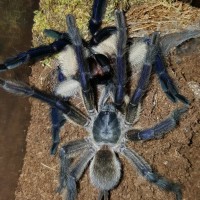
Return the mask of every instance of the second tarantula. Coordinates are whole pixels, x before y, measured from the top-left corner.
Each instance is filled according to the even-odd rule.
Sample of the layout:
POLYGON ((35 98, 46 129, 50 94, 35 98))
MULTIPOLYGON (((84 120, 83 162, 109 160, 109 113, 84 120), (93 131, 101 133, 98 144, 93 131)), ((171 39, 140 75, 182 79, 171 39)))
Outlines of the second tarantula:
POLYGON ((60 185, 57 192, 67 191, 66 200, 75 200, 77 192, 76 183, 80 178, 90 161, 90 178, 93 185, 97 187, 100 191, 98 199, 108 200, 109 196, 109 192, 119 183, 121 175, 121 165, 116 154, 121 154, 130 161, 139 172, 143 176, 149 181, 155 184, 162 189, 175 193, 177 200, 182 200, 182 192, 178 185, 167 180, 152 170, 147 162, 133 150, 129 149, 126 145, 126 141, 148 140, 161 137, 167 133, 175 127, 183 113, 187 111, 187 107, 176 109, 168 118, 156 125, 148 129, 142 130, 137 130, 132 127, 138 119, 140 103, 147 89, 152 68, 159 50, 158 46, 159 40, 159 34, 153 33, 147 44, 147 50, 140 76, 136 89, 130 99, 129 103, 125 106, 116 102, 120 99, 124 99, 125 91, 124 85, 125 75, 125 52, 127 41, 126 27, 123 13, 120 11, 115 11, 116 21, 117 45, 117 53, 115 65, 117 70, 115 72, 116 80, 116 84, 108 81, 100 95, 97 110, 95 107, 95 103, 92 86, 87 75, 88 67, 85 57, 82 41, 75 23, 75 18, 71 15, 67 15, 68 34, 73 45, 78 65, 80 86, 81 86, 84 103, 89 116, 87 117, 80 113, 75 107, 55 96, 48 95, 38 90, 14 82, 6 81, 0 78, 0 84, 2 88, 12 93, 34 97, 48 103, 52 106, 63 112, 65 117, 85 128, 89 134, 87 138, 69 142, 61 148, 60 153, 61 166, 60 169, 60 185), (72 159, 75 157, 79 158, 73 164, 72 159))

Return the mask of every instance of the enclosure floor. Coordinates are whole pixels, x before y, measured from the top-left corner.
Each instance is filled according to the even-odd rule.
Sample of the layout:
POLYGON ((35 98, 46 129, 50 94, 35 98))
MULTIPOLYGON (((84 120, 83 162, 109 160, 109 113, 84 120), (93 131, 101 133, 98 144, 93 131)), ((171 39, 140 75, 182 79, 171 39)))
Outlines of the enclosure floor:
MULTIPOLYGON (((146 142, 131 142, 127 145, 137 152, 160 174, 173 181, 181 184, 183 189, 183 200, 198 200, 200 196, 200 134, 200 111, 199 107, 200 103, 199 89, 200 83, 200 48, 200 44, 198 40, 192 40, 171 55, 170 64, 167 69, 179 89, 180 93, 187 97, 191 103, 189 110, 181 119, 179 125, 162 139, 154 140, 146 142)), ((50 156, 51 138, 51 126, 49 116, 49 106, 36 100, 31 100, 32 104, 32 108, 31 112, 32 118, 27 137, 27 151, 22 172, 16 192, 16 200, 62 200, 61 196, 55 192, 58 185, 59 169, 59 162, 58 153, 54 156, 50 156)), ((122 164, 123 171, 121 180, 118 186, 111 191, 111 200, 171 200, 175 199, 172 193, 168 193, 149 183, 137 173, 137 171, 123 157, 119 156, 122 164)), ((152 77, 147 94, 144 99, 139 122, 137 123, 137 127, 146 128, 155 124, 165 118, 176 108, 183 106, 180 104, 172 104, 163 92, 156 76, 152 74, 152 77)), ((88 135, 83 129, 67 122, 62 130, 60 147, 69 141, 79 139, 88 135)), ((87 169, 79 183, 78 199, 88 199, 93 200, 97 199, 97 190, 91 185, 87 169)), ((52 84, 43 79, 49 72, 48 68, 43 68, 39 63, 33 67, 31 80, 32 84, 42 89, 46 90, 46 86, 52 84)))
MULTIPOLYGON (((172 60, 172 66, 169 66, 168 70, 175 81, 181 93, 189 98, 191 105, 189 111, 182 118, 178 127, 172 131, 162 139, 145 142, 130 143, 129 146, 143 156, 148 163, 162 175, 176 182, 180 182, 183 187, 183 195, 185 200, 198 200, 200 196, 200 161, 199 150, 200 138, 199 134, 200 128, 200 115, 199 106, 200 101, 198 95, 195 96, 189 85, 192 81, 200 84, 200 57, 198 53, 187 54, 182 52, 181 55, 176 54, 172 60)), ((59 167, 59 162, 58 155, 54 156, 50 156, 49 152, 51 145, 51 127, 49 117, 49 106, 36 100, 32 100, 32 108, 31 112, 32 118, 27 138, 27 151, 24 162, 24 165, 16 193, 16 200, 58 200, 62 198, 54 192, 58 185, 59 167)), ((127 161, 120 157, 123 167, 123 175, 119 185, 111 193, 111 200, 123 199, 146 200, 161 200, 166 199, 170 200, 174 199, 173 195, 159 189, 142 178, 132 166, 127 161)), ((158 122, 162 119, 169 115, 169 113, 178 106, 169 101, 164 94, 154 74, 148 92, 144 100, 140 119, 137 125, 146 128, 158 122)), ((62 131, 61 138, 61 146, 69 141, 82 138, 88 134, 83 129, 67 123, 62 131)), ((97 199, 97 190, 91 186, 87 170, 83 177, 81 178, 78 199, 97 199)), ((32 78, 32 82, 38 87, 43 88, 43 82, 40 78, 49 71, 38 64, 33 67, 32 78)))

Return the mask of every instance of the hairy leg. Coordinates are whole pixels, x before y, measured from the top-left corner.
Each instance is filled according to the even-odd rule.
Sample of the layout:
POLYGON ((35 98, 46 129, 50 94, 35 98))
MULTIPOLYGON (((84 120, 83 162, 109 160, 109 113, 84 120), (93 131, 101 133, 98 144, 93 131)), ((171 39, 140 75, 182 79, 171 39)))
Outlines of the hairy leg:
POLYGON ((152 170, 152 169, 149 164, 145 163, 147 162, 135 152, 134 151, 127 148, 128 147, 124 147, 121 149, 121 153, 130 161, 130 163, 134 165, 142 176, 143 176, 150 182, 167 191, 172 192, 176 195, 176 200, 182 200, 182 192, 180 186, 177 184, 169 181, 152 170))
POLYGON ((53 95, 47 94, 44 92, 37 89, 34 89, 29 86, 20 84, 16 82, 6 81, 2 79, 0 79, 0 87, 9 92, 18 95, 30 96, 40 100, 47 103, 51 106, 56 108, 61 111, 70 119, 77 124, 84 126, 88 124, 88 119, 79 111, 73 106, 71 105, 67 102, 60 100, 61 99, 53 95))
POLYGON ((34 48, 31 49, 26 52, 23 52, 12 58, 7 59, 3 64, 0 64, 0 72, 6 70, 15 68, 25 63, 27 63, 31 61, 35 61, 41 59, 45 58, 44 57, 52 55, 59 52, 60 51, 67 45, 71 43, 70 42, 68 39, 60 39, 48 45, 44 45, 34 48))
POLYGON ((84 51, 81 37, 80 36, 78 29, 75 22, 75 18, 71 15, 68 15, 66 19, 67 23, 68 29, 69 34, 72 41, 75 52, 79 70, 79 78, 81 85, 82 89, 82 93, 85 104, 85 106, 89 114, 91 114, 95 113, 94 98, 92 88, 90 84, 89 76, 90 74, 89 66, 85 57, 84 56, 84 51))
POLYGON ((157 53, 158 37, 159 35, 155 32, 152 37, 151 43, 149 44, 147 53, 143 67, 138 82, 136 89, 132 96, 130 101, 127 107, 126 116, 126 122, 127 124, 131 124, 134 123, 137 117, 139 105, 142 99, 142 98, 146 92, 147 88, 149 84, 149 81, 152 70, 152 66, 155 60, 155 57, 157 53))
POLYGON ((79 141, 75 141, 63 146, 60 152, 61 165, 60 172, 60 185, 58 189, 58 192, 60 192, 64 189, 68 190, 67 191, 66 199, 69 200, 75 200, 77 194, 76 183, 80 178, 87 166, 89 161, 91 160, 94 155, 94 151, 91 149, 89 143, 85 140, 81 140, 79 141), (70 159, 76 156, 78 152, 82 151, 85 150, 80 156, 77 162, 73 165, 72 164, 70 159))
POLYGON ((126 134, 127 139, 131 140, 129 141, 147 140, 160 138, 176 127, 180 119, 180 117, 189 109, 186 107, 182 107, 184 108, 177 109, 172 112, 171 116, 166 119, 162 121, 158 124, 150 128, 143 130, 131 130, 128 132, 126 134))
POLYGON ((106 9, 107 1, 105 0, 94 0, 92 10, 91 20, 90 18, 89 23, 89 29, 91 34, 93 35, 97 32, 100 27, 102 23, 102 19, 104 15, 106 9))
POLYGON ((63 126, 66 121, 66 119, 61 111, 60 112, 57 108, 53 107, 51 109, 51 113, 52 129, 52 141, 53 143, 51 149, 51 154, 54 155, 56 153, 58 146, 60 142, 60 138, 59 135, 61 127, 63 126))
POLYGON ((121 106, 123 103, 125 91, 124 90, 126 83, 127 80, 126 75, 126 67, 127 69, 126 63, 126 59, 125 61, 126 55, 125 53, 127 41, 127 30, 126 26, 125 19, 124 15, 122 11, 117 10, 116 12, 115 10, 115 16, 117 31, 117 48, 116 65, 115 80, 116 78, 115 85, 116 83, 115 101, 114 101, 117 106, 121 106))

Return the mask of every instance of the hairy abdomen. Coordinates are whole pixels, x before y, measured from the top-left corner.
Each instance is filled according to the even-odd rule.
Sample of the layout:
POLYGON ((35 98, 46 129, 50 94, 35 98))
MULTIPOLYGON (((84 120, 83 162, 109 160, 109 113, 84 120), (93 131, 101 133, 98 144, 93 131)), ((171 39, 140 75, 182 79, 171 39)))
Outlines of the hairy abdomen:
POLYGON ((101 190, 109 190, 115 187, 118 183, 120 178, 121 172, 121 168, 120 163, 117 158, 114 152, 110 150, 107 146, 103 146, 96 154, 93 159, 90 166, 90 176, 92 184, 94 185, 101 190))

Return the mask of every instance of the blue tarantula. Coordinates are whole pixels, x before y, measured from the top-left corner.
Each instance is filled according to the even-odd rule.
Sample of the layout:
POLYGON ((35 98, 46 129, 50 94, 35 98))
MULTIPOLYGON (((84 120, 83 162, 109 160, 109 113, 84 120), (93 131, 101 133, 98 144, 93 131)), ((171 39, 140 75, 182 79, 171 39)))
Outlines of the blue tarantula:
POLYGON ((156 32, 150 36, 143 38, 128 38, 126 25, 124 16, 122 11, 115 11, 116 26, 100 29, 103 16, 106 6, 106 1, 94 0, 92 17, 89 22, 89 29, 93 38, 89 41, 82 40, 73 16, 68 14, 67 19, 68 33, 62 33, 52 30, 45 30, 46 34, 57 39, 52 44, 31 49, 5 61, 4 63, 0 65, 0 70, 5 70, 14 68, 24 63, 60 52, 60 65, 58 69, 58 85, 56 86, 54 94, 49 94, 34 88, 15 82, 0 79, 0 86, 9 92, 20 95, 31 96, 47 103, 51 106, 52 125, 52 136, 53 144, 50 153, 55 154, 59 144, 59 132, 65 120, 68 119, 85 128, 89 134, 87 138, 69 142, 61 148, 60 153, 61 166, 60 169, 60 185, 57 192, 67 191, 66 199, 71 200, 75 200, 77 192, 76 183, 80 178, 90 161, 90 176, 92 184, 96 186, 100 191, 98 199, 102 199, 107 200, 109 196, 109 191, 115 187, 119 182, 121 175, 121 166, 116 154, 121 154, 126 157, 147 180, 166 190, 174 193, 177 200, 182 200, 182 193, 178 184, 172 183, 153 171, 151 167, 133 150, 129 149, 126 145, 127 141, 149 140, 162 137, 176 126, 180 119, 181 115, 187 111, 188 100, 179 93, 172 80, 166 70, 164 56, 168 54, 169 50, 174 47, 191 38, 200 36, 200 31, 187 31, 180 33, 170 34, 162 37, 156 32), (142 130, 137 130, 132 127, 138 119, 142 98, 146 92, 153 69, 158 76, 162 87, 165 93, 172 102, 176 102, 179 100, 186 105, 182 108, 174 110, 170 117, 156 125, 148 129, 142 130), (136 69, 140 71, 140 77, 138 81, 136 89, 131 96, 128 104, 123 100, 127 94, 126 88, 127 80, 131 77, 128 73, 128 66, 132 72, 136 69), (75 106, 70 104, 69 99, 78 88, 80 88, 84 103, 88 116, 83 115, 75 106), (104 88, 101 92, 97 107, 94 96, 94 89, 100 84, 104 84, 104 88), (79 155, 79 157, 75 164, 71 160, 79 155))

